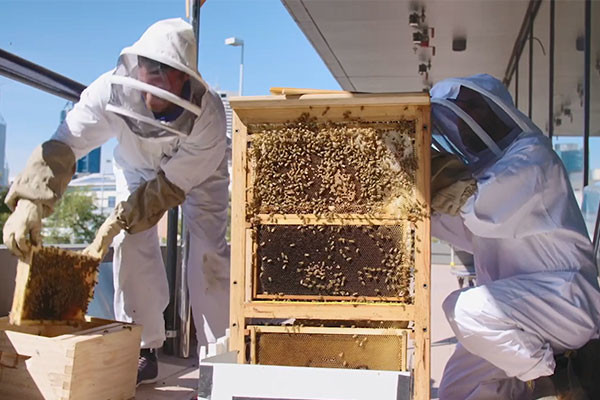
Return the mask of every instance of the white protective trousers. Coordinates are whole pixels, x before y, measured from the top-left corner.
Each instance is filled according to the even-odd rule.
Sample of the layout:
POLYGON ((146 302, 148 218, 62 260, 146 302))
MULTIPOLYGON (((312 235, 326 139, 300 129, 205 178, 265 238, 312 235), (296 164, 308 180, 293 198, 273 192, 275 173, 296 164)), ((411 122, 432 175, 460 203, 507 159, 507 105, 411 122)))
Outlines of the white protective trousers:
MULTIPOLYGON (((184 216, 190 235, 187 269, 187 282, 199 346, 215 341, 218 337, 223 336, 228 325, 229 305, 229 247, 225 240, 227 225, 228 184, 227 155, 226 154, 216 172, 210 177, 188 193, 182 207, 184 216)), ((163 313, 169 302, 169 291, 165 268, 160 249, 157 226, 134 235, 123 232, 115 238, 113 266, 115 294, 114 301, 115 316, 117 320, 137 323, 143 326, 141 348, 160 348, 165 340, 165 324, 163 313)), ((124 200, 145 180, 153 179, 156 172, 150 171, 123 170, 115 161, 115 171, 117 191, 117 203, 124 200)))
POLYGON ((506 399, 530 399, 525 382, 539 377, 552 375, 555 367, 554 355, 569 349, 578 349, 594 338, 598 337, 598 316, 590 315, 589 310, 595 308, 594 303, 598 301, 588 295, 595 292, 591 284, 577 271, 546 271, 535 273, 519 275, 487 283, 481 286, 451 293, 442 305, 447 318, 459 342, 455 352, 448 361, 439 389, 439 399, 444 400, 506 399))

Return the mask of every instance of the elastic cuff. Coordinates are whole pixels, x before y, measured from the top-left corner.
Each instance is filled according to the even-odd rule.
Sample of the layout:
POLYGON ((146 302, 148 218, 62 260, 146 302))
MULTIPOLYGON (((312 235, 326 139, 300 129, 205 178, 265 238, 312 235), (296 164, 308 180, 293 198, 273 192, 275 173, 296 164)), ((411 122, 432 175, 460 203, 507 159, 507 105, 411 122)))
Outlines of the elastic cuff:
POLYGON ((536 365, 535 365, 529 370, 516 376, 520 380, 525 382, 536 379, 543 376, 550 376, 554 373, 556 365, 553 352, 549 345, 546 344, 543 349, 543 354, 536 365))

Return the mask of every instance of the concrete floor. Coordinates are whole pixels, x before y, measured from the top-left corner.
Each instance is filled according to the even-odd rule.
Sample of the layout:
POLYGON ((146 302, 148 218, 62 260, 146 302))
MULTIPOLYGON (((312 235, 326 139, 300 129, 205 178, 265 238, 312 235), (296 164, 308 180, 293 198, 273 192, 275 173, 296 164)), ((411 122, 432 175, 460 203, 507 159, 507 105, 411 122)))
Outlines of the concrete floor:
MULTIPOLYGON (((458 289, 457 278, 451 273, 449 265, 432 265, 432 290, 431 309, 432 315, 431 344, 431 359, 432 399, 437 399, 437 390, 446 362, 454 350, 455 346, 455 338, 441 310, 441 305, 445 297, 454 290, 458 289)), ((185 360, 162 355, 159 359, 159 381, 153 385, 143 385, 138 388, 135 399, 152 400, 160 400, 164 399, 185 400, 196 399, 196 391, 198 376, 197 359, 189 359, 185 360)))

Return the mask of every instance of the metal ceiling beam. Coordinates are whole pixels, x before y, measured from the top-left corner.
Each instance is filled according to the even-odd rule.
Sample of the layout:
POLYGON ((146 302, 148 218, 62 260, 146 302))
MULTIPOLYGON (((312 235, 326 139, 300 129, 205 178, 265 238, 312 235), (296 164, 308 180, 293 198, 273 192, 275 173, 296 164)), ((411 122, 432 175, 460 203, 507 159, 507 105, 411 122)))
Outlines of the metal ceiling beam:
POLYGON ((530 0, 528 7, 526 12, 510 58, 503 80, 504 84, 508 87, 511 81, 513 75, 516 69, 522 52, 529 37, 530 31, 533 27, 533 23, 541 5, 542 1, 540 0, 530 0))
POLYGON ((0 49, 0 74, 12 79, 71 101, 78 102, 81 93, 87 86, 38 65, 15 55, 4 50, 0 49))

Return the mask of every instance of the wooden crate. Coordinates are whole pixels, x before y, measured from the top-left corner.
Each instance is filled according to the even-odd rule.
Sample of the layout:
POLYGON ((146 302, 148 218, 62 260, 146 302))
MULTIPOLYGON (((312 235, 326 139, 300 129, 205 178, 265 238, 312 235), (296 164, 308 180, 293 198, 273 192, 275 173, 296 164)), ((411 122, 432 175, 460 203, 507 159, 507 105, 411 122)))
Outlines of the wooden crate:
MULTIPOLYGON (((230 99, 234 112, 232 210, 231 327, 231 350, 238 350, 238 362, 246 362, 246 338, 255 319, 282 319, 333 320, 358 321, 404 321, 411 324, 415 347, 413 371, 415 376, 414 398, 429 399, 430 260, 429 195, 430 173, 430 107, 428 94, 380 94, 376 95, 341 93, 300 95, 290 99, 283 96, 247 97, 230 99), (265 136, 303 123, 305 127, 303 135, 320 134, 319 127, 310 131, 311 124, 333 127, 338 134, 354 134, 355 130, 371 128, 385 132, 400 128, 408 122, 412 125, 412 151, 414 172, 409 195, 371 204, 362 198, 342 204, 332 193, 311 210, 314 192, 323 193, 313 183, 318 177, 319 167, 287 181, 283 179, 274 180, 274 192, 281 195, 281 202, 261 186, 271 178, 257 169, 258 152, 263 146, 265 136), (409 238, 410 256, 409 293, 375 291, 375 286, 370 288, 328 292, 321 285, 315 293, 300 287, 277 287, 274 283, 301 279, 293 271, 299 271, 299 258, 281 254, 281 260, 274 260, 265 250, 267 242, 260 239, 260 229, 280 230, 309 227, 347 227, 358 230, 361 226, 398 228, 409 238), (302 197, 303 190, 309 191, 302 202, 295 203, 284 189, 289 187, 293 195, 302 197), (270 257, 275 266, 270 270, 263 265, 270 257), (307 185, 293 186, 299 178, 308 181, 307 185), (269 281, 266 272, 280 274, 269 281)), ((354 270, 346 253, 341 269, 354 270)), ((306 154, 290 152, 290 160, 306 158, 306 154)), ((352 142, 361 142, 363 137, 352 136, 352 142)), ((319 135, 320 144, 327 147, 327 142, 319 135)), ((280 234, 283 241, 291 235, 280 234)), ((356 175, 369 176, 363 170, 356 175)), ((315 285, 311 282, 307 289, 313 290, 315 285)), ((361 284, 356 278, 351 285, 361 284)), ((381 136, 379 141, 386 142, 386 137, 381 136)), ((360 182, 354 185, 361 190, 360 182)), ((343 179, 349 180, 347 172, 343 179)))
POLYGON ((137 367, 141 334, 141 326, 93 318, 88 318, 81 322, 15 326, 10 324, 6 316, 0 319, 0 399, 41 399, 72 400, 79 399, 116 400, 133 398, 135 394, 137 367))
POLYGON ((88 305, 93 296, 94 288, 96 284, 100 260, 82 254, 74 251, 53 247, 36 247, 32 252, 28 261, 19 260, 17 270, 12 308, 10 314, 10 323, 16 325, 32 324, 36 325, 46 321, 84 321, 88 305))

